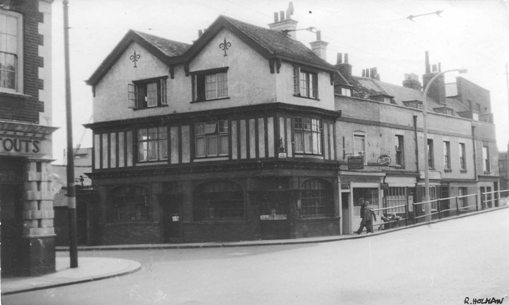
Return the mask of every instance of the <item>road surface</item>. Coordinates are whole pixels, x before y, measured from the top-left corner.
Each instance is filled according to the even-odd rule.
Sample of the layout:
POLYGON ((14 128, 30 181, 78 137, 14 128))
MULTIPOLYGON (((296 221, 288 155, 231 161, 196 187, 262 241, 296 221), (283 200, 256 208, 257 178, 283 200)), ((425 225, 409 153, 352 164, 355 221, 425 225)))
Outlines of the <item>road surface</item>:
POLYGON ((2 304, 55 304, 88 304, 92 305, 105 304, 169 304, 190 305, 213 304, 221 305, 260 304, 342 304, 464 304, 465 299, 504 298, 504 305, 509 303, 509 208, 492 212, 361 239, 300 245, 243 247, 227 248, 108 251, 80 252, 80 256, 100 256, 132 259, 142 263, 142 269, 134 274, 93 282, 6 296, 2 298, 2 304))

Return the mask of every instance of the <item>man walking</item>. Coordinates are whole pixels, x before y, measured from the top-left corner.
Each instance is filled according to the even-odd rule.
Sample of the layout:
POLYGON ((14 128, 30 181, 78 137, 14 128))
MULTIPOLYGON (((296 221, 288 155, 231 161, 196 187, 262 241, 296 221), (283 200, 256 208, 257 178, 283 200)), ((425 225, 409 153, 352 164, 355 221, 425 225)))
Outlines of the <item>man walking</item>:
POLYGON ((369 205, 369 201, 363 202, 363 203, 361 207, 361 223, 359 228, 356 232, 357 234, 361 234, 365 226, 368 233, 373 233, 373 217, 375 222, 376 220, 376 215, 369 205))
POLYGON ((369 205, 369 201, 366 202, 366 207, 364 210, 364 220, 366 228, 368 233, 373 233, 373 218, 375 222, 376 220, 376 215, 375 213, 369 205))

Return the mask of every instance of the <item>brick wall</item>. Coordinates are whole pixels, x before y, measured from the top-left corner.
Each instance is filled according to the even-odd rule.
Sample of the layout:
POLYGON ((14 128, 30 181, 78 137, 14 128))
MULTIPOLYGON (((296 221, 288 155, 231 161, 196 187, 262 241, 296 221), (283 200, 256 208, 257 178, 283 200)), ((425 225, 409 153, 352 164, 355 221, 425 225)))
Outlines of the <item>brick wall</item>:
POLYGON ((43 103, 39 102, 39 89, 44 89, 44 81, 39 78, 38 72, 39 68, 44 66, 44 59, 40 57, 38 52, 39 46, 43 44, 44 36, 39 34, 38 23, 43 21, 43 15, 39 11, 39 1, 32 0, 30 1, 14 1, 11 10, 22 14, 23 22, 23 58, 24 62, 23 71, 23 83, 24 91, 22 93, 30 97, 23 97, 15 96, 3 93, 0 93, 0 119, 18 120, 38 123, 39 119, 39 114, 44 108, 43 103))

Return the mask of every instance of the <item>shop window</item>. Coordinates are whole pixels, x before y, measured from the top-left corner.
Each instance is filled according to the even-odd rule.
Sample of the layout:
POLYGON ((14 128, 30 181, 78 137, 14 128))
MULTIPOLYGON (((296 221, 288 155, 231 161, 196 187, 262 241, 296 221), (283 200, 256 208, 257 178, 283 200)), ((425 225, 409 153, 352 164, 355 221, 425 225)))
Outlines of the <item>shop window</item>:
POLYGON ((199 185, 195 190, 195 199, 193 207, 194 221, 219 220, 230 220, 241 219, 244 215, 244 197, 241 187, 237 184, 225 181, 218 181, 199 185))
POLYGON ((113 190, 112 195, 112 203, 109 207, 108 220, 110 222, 120 222, 143 221, 151 221, 151 212, 149 196, 147 191, 145 188, 136 186, 124 186, 113 190))
POLYGON ((216 69, 204 71, 193 73, 192 77, 193 91, 192 90, 193 97, 193 101, 204 101, 217 99, 224 98, 228 98, 228 79, 227 68, 219 68, 221 69, 216 69))
POLYGON ((8 11, 1 10, 0 13, 0 91, 13 92, 22 92, 23 79, 22 72, 23 47, 22 46, 22 22, 21 15, 8 11))
POLYGON ((316 119, 304 118, 295 118, 294 121, 295 153, 300 154, 309 154, 320 155, 322 154, 321 131, 320 120, 316 119))
POLYGON ((300 216, 305 218, 310 217, 330 217, 334 215, 333 195, 331 185, 325 181, 316 179, 312 179, 303 183, 301 193, 300 212, 300 216))
POLYGON ((468 197, 462 197, 460 196, 464 196, 468 194, 468 190, 467 187, 459 187, 458 190, 458 194, 459 198, 458 199, 458 203, 460 206, 461 207, 467 207, 468 205, 468 197))
POLYGON ((225 156, 229 155, 229 142, 228 121, 224 120, 218 120, 220 121, 207 122, 203 122, 195 124, 195 154, 197 158, 225 156))
POLYGON ((128 97, 130 104, 130 108, 138 109, 149 108, 167 105, 166 83, 167 77, 162 77, 158 78, 154 78, 145 80, 134 81, 132 84, 128 84, 128 97))
POLYGON ((167 160, 168 156, 168 151, 167 128, 165 127, 155 127, 151 128, 146 128, 138 129, 137 139, 138 149, 138 162, 145 162, 167 160))
POLYGON ((405 213, 405 206, 408 204, 407 199, 407 187, 390 187, 387 191, 385 199, 385 208, 389 208, 383 212, 384 214, 388 214, 405 213))

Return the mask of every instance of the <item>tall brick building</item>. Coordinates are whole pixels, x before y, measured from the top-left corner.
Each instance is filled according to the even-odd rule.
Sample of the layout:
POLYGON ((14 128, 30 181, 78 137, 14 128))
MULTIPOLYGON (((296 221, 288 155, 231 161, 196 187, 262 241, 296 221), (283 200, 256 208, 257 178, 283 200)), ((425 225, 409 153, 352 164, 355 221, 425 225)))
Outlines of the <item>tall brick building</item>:
POLYGON ((51 112, 52 97, 51 92, 51 0, 0 0, 0 202, 2 222, 1 234, 2 276, 17 275, 35 275, 54 271, 55 265, 53 215, 53 198, 51 186, 51 169, 52 153, 51 134, 56 128, 52 127, 51 112))

